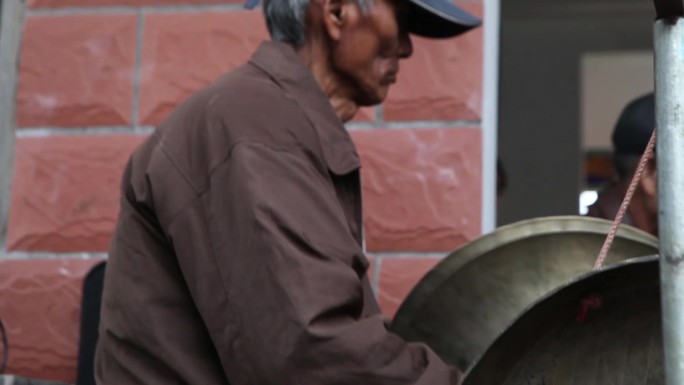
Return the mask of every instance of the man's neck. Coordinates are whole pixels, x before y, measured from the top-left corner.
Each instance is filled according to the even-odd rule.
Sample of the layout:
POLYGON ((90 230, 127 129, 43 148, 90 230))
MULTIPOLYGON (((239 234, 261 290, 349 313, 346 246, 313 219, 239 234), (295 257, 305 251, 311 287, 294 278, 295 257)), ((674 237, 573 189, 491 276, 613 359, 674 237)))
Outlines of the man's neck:
POLYGON ((296 49, 297 54, 311 71, 315 79, 328 98, 332 106, 340 120, 345 123, 351 120, 357 112, 359 107, 352 99, 349 95, 348 89, 342 85, 344 84, 330 66, 326 49, 317 48, 316 41, 296 49))

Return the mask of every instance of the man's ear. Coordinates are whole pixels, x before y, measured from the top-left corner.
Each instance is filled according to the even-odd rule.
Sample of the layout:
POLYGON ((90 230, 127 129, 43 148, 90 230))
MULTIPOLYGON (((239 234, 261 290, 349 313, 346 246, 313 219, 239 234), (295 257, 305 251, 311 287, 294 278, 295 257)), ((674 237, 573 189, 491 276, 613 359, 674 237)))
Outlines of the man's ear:
POLYGON ((649 196, 653 197, 657 196, 657 176, 656 163, 655 159, 651 158, 647 163, 644 169, 639 182, 641 189, 649 196))
POLYGON ((341 40, 342 30, 348 22, 349 14, 350 10, 349 7, 352 2, 344 0, 321 0, 323 4, 323 22, 326 30, 329 36, 332 40, 336 41, 341 40))

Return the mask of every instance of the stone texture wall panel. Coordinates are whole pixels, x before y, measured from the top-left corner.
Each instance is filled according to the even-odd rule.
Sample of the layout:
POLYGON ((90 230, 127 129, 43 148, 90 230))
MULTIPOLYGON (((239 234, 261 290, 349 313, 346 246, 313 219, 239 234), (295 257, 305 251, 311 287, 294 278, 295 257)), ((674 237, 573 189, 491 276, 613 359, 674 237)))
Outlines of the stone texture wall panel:
POLYGON ((120 205, 120 179, 125 165, 133 149, 143 140, 144 136, 126 135, 92 136, 59 136, 32 138, 19 138, 16 143, 14 177, 7 242, 7 248, 11 251, 79 252, 84 251, 100 252, 107 251, 120 205))
POLYGON ((10 357, 7 373, 38 379, 54 380, 69 383, 75 383, 76 377, 78 347, 80 331, 82 288, 84 278, 93 266, 101 261, 100 259, 72 259, 66 260, 52 259, 50 260, 0 260, 0 316, 5 326, 8 336, 10 357))
MULTIPOLYGON (((414 56, 401 64, 398 82, 390 91, 389 97, 384 106, 384 118, 389 121, 424 120, 464 120, 475 121, 480 120, 482 104, 483 58, 483 28, 477 28, 455 39, 447 40, 437 40, 414 37, 414 56)), ((466 3, 460 5, 477 15, 483 14, 482 5, 477 3, 466 3)))
POLYGON ((26 21, 21 51, 17 103, 17 118, 19 127, 76 127, 131 124, 131 115, 133 99, 133 69, 135 60, 136 32, 137 19, 135 15, 106 15, 31 16, 26 21))
POLYGON ((480 234, 481 228, 481 131, 474 128, 445 128, 441 129, 402 129, 358 131, 352 132, 362 159, 365 235, 368 250, 373 252, 402 251, 440 252, 452 250, 480 234))
POLYGON ((243 64, 248 60, 259 43, 268 38, 266 27, 260 12, 250 11, 238 11, 234 12, 224 12, 153 14, 146 16, 141 70, 140 119, 143 124, 155 125, 160 123, 179 103, 226 72, 243 64))
POLYGON ((404 299, 426 273, 436 265, 442 259, 438 258, 426 258, 406 257, 404 258, 383 258, 380 264, 381 268, 379 276, 379 287, 378 302, 384 314, 389 317, 393 317, 400 306, 404 299))

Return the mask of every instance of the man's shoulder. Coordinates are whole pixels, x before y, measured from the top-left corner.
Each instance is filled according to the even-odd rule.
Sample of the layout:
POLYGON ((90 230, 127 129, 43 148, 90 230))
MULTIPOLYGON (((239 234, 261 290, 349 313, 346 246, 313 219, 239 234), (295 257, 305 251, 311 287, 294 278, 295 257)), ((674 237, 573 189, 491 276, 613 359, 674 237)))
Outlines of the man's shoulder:
POLYGON ((246 64, 224 75, 208 86, 197 92, 174 110, 158 129, 159 142, 166 155, 184 175, 200 175, 210 170, 227 158, 232 148, 238 143, 247 141, 262 143, 276 147, 305 147, 311 149, 316 143, 315 131, 297 101, 286 94, 273 79, 256 67, 246 64))
MULTIPOLYGON (((192 96, 171 114, 163 126, 174 125, 178 120, 187 122, 189 116, 191 121, 204 124, 210 129, 219 127, 230 132, 231 136, 237 138, 243 134, 258 135, 261 130, 272 131, 281 130, 283 125, 288 125, 291 129, 299 124, 305 123, 306 119, 304 112, 294 98, 289 95, 267 74, 257 67, 248 63, 225 74, 212 83, 192 96)), ((196 130, 200 127, 184 127, 188 129, 196 130)))
POLYGON ((198 93, 199 98, 214 98, 219 97, 239 101, 248 101, 247 99, 257 97, 269 100, 278 99, 284 92, 270 76, 257 67, 248 62, 248 63, 236 68, 220 77, 207 87, 198 93))
POLYGON ((190 96, 186 102, 193 104, 209 101, 216 102, 218 98, 229 99, 233 101, 239 101, 246 98, 245 92, 257 93, 261 96, 268 96, 274 93, 282 92, 274 81, 265 73, 250 63, 248 62, 225 73, 190 96))

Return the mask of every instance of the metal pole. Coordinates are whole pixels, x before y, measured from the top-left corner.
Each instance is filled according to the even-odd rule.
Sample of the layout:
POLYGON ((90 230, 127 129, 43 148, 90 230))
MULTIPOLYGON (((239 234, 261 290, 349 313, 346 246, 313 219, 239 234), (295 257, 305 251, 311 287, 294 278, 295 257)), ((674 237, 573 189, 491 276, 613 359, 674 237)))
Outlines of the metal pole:
POLYGON ((684 195, 684 123, 684 23, 681 0, 655 0, 658 17, 654 27, 655 53, 655 71, 658 185, 659 214, 660 270, 665 369, 666 385, 684 385, 684 195))

